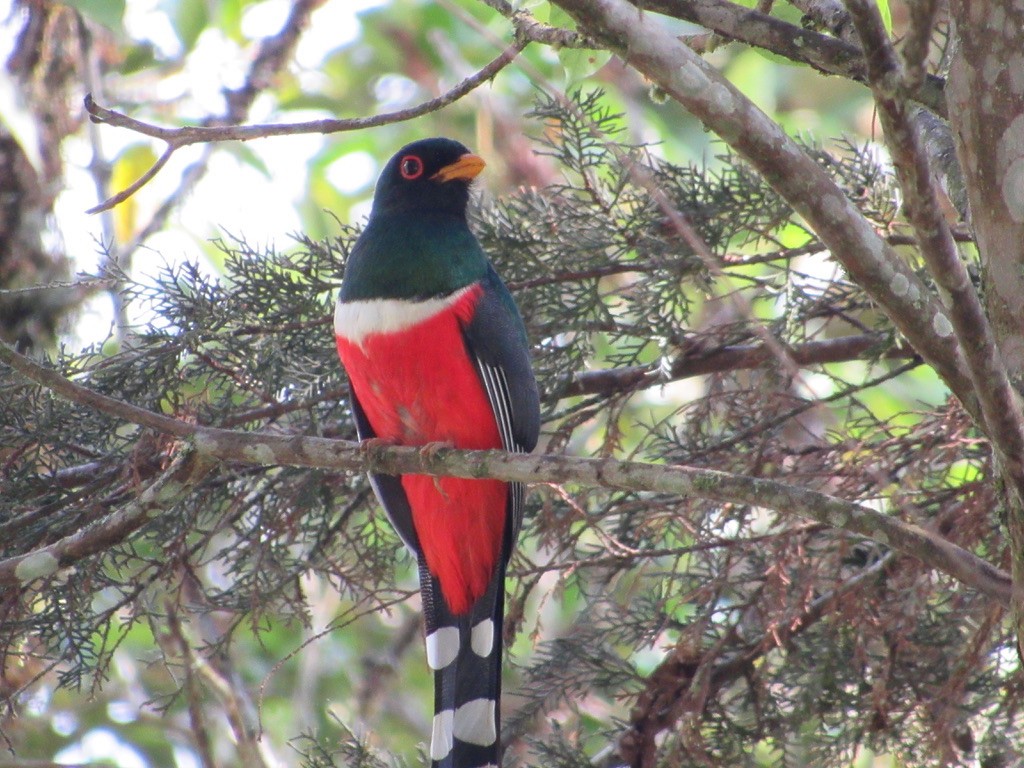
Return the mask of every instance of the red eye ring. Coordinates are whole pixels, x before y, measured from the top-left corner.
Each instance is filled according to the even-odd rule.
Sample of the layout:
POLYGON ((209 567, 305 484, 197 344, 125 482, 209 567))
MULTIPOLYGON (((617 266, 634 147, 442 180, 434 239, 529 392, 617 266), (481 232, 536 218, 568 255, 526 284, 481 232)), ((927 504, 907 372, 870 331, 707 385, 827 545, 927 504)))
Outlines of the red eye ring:
POLYGON ((407 155, 402 157, 399 163, 399 170, 402 177, 407 180, 413 180, 421 176, 425 170, 421 158, 415 155, 407 155))

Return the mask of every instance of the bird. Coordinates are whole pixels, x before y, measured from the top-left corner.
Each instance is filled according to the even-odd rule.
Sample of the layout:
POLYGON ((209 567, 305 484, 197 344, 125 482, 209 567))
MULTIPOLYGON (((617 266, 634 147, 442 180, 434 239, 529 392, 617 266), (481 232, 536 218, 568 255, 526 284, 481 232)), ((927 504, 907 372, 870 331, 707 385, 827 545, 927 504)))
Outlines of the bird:
MULTIPOLYGON (((359 439, 413 446, 443 444, 457 448, 531 452, 537 444, 540 425, 539 397, 524 322, 512 297, 468 225, 467 212, 471 185, 486 163, 456 140, 438 137, 419 140, 402 147, 384 166, 377 182, 368 219, 348 257, 333 317, 337 350, 349 379, 351 407, 359 439)), ((370 473, 370 484, 397 533, 416 559, 419 571, 427 663, 434 673, 434 711, 429 752, 432 768, 498 768, 501 758, 500 729, 501 665, 506 569, 523 521, 524 489, 522 483, 406 474, 398 476, 370 473)))

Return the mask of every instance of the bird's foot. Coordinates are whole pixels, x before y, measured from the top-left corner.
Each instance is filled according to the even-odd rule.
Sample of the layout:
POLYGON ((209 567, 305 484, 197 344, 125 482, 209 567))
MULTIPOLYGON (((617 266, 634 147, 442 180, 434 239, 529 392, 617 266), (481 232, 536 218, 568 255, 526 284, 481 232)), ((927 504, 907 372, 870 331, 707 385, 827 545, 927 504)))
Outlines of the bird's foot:
POLYGON ((423 445, 420 450, 422 455, 429 461, 435 459, 441 453, 446 450, 450 450, 456 448, 454 442, 450 441, 435 441, 423 445))
POLYGON ((399 444, 396 440, 388 438, 372 437, 361 440, 359 443, 360 450, 370 451, 381 448, 394 446, 399 444))
MULTIPOLYGON (((428 462, 432 462, 440 454, 446 450, 454 449, 456 447, 452 441, 436 441, 423 445, 420 449, 420 453, 428 462)), ((442 478, 438 477, 433 477, 433 483, 435 488, 443 497, 447 497, 447 493, 442 484, 442 478)))
POLYGON ((358 448, 361 454, 371 460, 379 458, 383 450, 398 445, 397 441, 387 438, 371 437, 360 441, 358 448))

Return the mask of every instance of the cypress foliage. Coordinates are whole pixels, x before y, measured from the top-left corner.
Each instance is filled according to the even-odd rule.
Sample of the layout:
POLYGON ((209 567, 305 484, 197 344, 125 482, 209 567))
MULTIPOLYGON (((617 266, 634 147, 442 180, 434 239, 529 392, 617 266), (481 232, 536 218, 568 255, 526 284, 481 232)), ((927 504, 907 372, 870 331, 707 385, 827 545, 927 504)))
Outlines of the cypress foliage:
MULTIPOLYGON (((685 464, 775 479, 862 502, 941 533, 994 564, 1005 561, 990 456, 960 409, 790 208, 742 161, 727 153, 700 166, 677 166, 660 158, 657 147, 631 146, 599 92, 580 93, 567 102, 540 96, 533 115, 546 126, 537 146, 562 167, 561 183, 480 202, 473 219, 482 242, 517 298, 528 326, 544 405, 545 451, 685 464), (838 340, 860 344, 842 356, 830 353, 838 340)), ((510 662, 504 707, 510 760, 559 768, 630 761, 638 765, 839 765, 865 748, 894 752, 909 766, 1024 753, 1019 672, 1013 639, 990 600, 881 543, 769 509, 642 492, 581 487, 568 477, 561 487, 535 487, 509 581, 510 662)), ((102 686, 119 643, 141 627, 160 637, 176 615, 217 618, 217 631, 200 633, 195 652, 213 658, 282 621, 321 630, 307 610, 311 577, 341 594, 332 632, 388 633, 368 627, 381 609, 393 617, 415 596, 415 572, 359 475, 274 466, 222 464, 176 495, 140 529, 57 573, 5 591, 0 601, 0 645, 7 663, 28 669, 26 684, 55 664, 65 687, 102 686)), ((130 346, 63 353, 53 363, 63 375, 104 395, 177 418, 217 427, 353 439, 354 430, 330 330, 334 297, 356 229, 343 226, 337 239, 274 250, 231 237, 220 243, 226 277, 217 280, 189 262, 169 265, 128 297, 140 325, 130 346)), ((68 402, 0 367, 0 524, 4 557, 30 552, 109 520, 166 470, 182 447, 172 439, 68 402)), ((901 214, 890 171, 871 147, 842 143, 809 149, 877 228, 894 233, 901 214)), ((396 764, 349 725, 328 734, 307 734, 293 744, 307 766, 396 764)), ((180 674, 164 687, 162 706, 178 707, 187 676, 180 674)), ((157 643, 164 664, 182 670, 171 645, 157 643)), ((918 263, 913 243, 896 238, 907 261, 918 263)), ((268 665, 283 660, 293 649, 274 648, 268 665)), ((356 697, 360 682, 330 698, 356 697)))

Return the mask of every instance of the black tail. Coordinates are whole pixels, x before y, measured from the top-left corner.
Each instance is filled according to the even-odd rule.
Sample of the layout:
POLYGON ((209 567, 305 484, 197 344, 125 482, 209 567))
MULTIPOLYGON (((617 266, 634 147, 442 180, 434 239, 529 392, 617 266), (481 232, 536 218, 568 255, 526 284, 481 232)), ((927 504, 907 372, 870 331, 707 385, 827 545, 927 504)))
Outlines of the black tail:
POLYGON ((504 563, 500 562, 486 592, 465 615, 455 616, 449 611, 438 584, 421 561, 420 572, 428 663, 435 672, 435 704, 430 754, 433 768, 475 768, 500 766, 500 714, 502 631, 504 604, 504 563))

